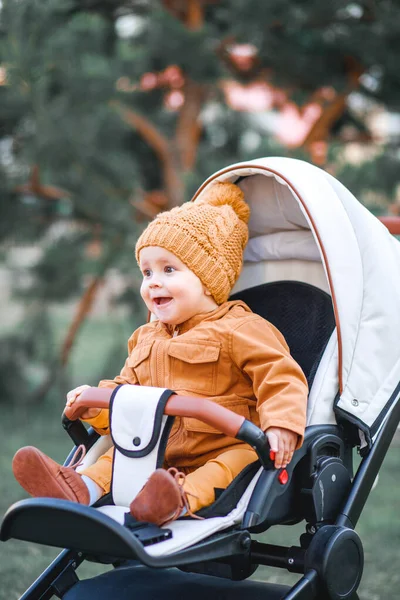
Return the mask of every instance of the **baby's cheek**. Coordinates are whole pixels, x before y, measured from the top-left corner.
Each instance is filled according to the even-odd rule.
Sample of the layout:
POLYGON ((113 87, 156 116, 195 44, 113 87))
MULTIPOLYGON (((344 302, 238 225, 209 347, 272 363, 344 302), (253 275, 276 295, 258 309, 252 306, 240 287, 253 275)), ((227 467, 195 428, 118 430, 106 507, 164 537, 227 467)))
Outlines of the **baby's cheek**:
POLYGON ((149 295, 148 288, 149 287, 141 285, 140 292, 142 298, 148 309, 149 307, 150 299, 149 295))

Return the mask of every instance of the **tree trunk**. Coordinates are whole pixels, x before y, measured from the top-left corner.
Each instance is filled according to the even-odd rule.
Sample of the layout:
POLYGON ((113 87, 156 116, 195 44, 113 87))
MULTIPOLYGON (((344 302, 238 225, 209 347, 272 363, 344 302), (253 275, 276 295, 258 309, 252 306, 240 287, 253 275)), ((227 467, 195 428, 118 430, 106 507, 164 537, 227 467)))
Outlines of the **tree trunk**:
POLYGON ((204 86, 188 79, 185 83, 183 91, 185 99, 184 103, 179 114, 176 130, 175 140, 183 172, 187 172, 193 169, 196 161, 198 146, 202 130, 202 126, 200 122, 200 114, 206 95, 204 86))

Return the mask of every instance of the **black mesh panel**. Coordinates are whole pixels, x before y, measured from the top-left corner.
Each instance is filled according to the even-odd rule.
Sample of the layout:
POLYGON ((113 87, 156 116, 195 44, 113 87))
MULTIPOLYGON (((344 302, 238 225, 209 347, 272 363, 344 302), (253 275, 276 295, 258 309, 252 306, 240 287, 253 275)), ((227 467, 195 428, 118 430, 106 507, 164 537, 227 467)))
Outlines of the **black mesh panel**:
POLYGON ((301 367, 307 378, 310 388, 314 378, 315 372, 327 343, 335 326, 335 321, 331 297, 324 291, 309 284, 295 281, 280 281, 260 285, 240 292, 231 296, 230 300, 242 300, 256 313, 266 319, 278 328, 284 336, 289 346, 292 355, 301 367))

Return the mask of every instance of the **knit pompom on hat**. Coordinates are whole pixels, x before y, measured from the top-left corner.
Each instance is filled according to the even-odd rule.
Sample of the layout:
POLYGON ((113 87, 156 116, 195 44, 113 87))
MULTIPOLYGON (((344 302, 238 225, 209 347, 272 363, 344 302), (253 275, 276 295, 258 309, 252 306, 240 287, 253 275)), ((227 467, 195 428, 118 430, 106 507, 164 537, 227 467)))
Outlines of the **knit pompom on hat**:
POLYGON ((247 224, 250 216, 250 209, 248 204, 244 200, 244 195, 241 189, 237 185, 227 182, 224 183, 218 182, 202 192, 195 203, 198 207, 199 204, 208 204, 212 206, 219 206, 228 205, 232 207, 238 218, 247 224))
POLYGON ((195 202, 188 202, 169 211, 161 213, 151 222, 140 236, 136 245, 136 258, 139 264, 140 251, 145 247, 152 246, 163 247, 171 252, 196 274, 211 294, 218 305, 226 301, 241 271, 243 262, 243 252, 248 240, 248 223, 250 212, 242 191, 236 184, 217 182, 205 189, 195 202))

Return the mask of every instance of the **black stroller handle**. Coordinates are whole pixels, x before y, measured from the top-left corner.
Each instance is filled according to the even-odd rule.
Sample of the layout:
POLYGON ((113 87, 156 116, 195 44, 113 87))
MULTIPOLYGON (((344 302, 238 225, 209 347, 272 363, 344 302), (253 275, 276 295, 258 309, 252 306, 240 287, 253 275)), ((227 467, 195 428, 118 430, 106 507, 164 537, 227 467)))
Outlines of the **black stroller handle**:
MULTIPOLYGON (((241 440, 252 446, 257 453, 264 467, 270 468, 273 464, 270 454, 270 447, 266 436, 262 430, 242 416, 205 398, 179 395, 172 393, 165 405, 164 414, 171 416, 188 417, 195 418, 217 429, 226 435, 241 440)), ((64 417, 71 421, 79 419, 88 408, 109 409, 110 400, 114 390, 109 388, 102 388, 92 387, 84 390, 73 404, 64 410, 64 417)))

